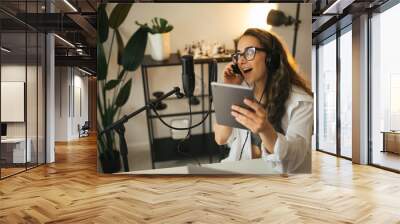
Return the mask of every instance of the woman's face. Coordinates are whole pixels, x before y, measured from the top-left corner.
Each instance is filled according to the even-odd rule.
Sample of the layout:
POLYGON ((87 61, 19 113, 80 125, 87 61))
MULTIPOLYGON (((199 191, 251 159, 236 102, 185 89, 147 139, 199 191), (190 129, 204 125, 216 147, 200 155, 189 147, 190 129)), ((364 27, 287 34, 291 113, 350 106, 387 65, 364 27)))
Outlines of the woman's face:
MULTIPOLYGON (((242 55, 238 61, 238 65, 245 79, 248 83, 253 84, 261 81, 266 79, 266 70, 267 72, 265 61, 266 56, 266 52, 256 50, 256 53, 254 59, 248 62, 242 55)), ((253 47, 262 48, 261 44, 259 43, 258 39, 252 36, 242 36, 238 43, 238 52, 243 53, 247 47, 253 47)))

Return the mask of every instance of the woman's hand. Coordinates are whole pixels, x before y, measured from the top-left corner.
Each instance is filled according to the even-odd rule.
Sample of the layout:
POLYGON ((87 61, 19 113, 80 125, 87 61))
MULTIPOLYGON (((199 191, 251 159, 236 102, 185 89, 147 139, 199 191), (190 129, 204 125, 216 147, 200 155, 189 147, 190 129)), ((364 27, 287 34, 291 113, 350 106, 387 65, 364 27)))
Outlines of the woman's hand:
POLYGON ((271 128, 271 124, 267 121, 267 113, 266 111, 260 104, 253 100, 246 99, 245 98, 244 103, 251 108, 251 110, 238 106, 234 105, 231 107, 232 111, 231 113, 239 123, 251 130, 251 132, 257 134, 271 128))
POLYGON ((267 112, 260 104, 253 100, 245 99, 244 103, 251 108, 251 110, 241 107, 234 105, 232 107, 232 111, 231 113, 239 123, 251 130, 254 133, 259 135, 266 148, 265 149, 270 153, 274 153, 274 149, 276 140, 278 136, 271 123, 267 119, 267 112))
POLYGON ((234 73, 232 67, 233 62, 229 63, 228 63, 224 69, 224 83, 231 84, 233 84, 240 85, 242 82, 243 81, 240 75, 234 73))

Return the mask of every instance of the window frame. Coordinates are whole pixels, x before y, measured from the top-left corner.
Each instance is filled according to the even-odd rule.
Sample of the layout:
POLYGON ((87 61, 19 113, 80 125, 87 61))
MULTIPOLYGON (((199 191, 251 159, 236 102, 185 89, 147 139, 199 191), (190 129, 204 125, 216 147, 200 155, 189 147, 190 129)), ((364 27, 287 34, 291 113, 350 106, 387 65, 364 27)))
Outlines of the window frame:
MULTIPOLYGON (((337 23, 336 25, 336 32, 323 39, 319 40, 316 44, 315 58, 316 62, 316 84, 315 88, 316 94, 316 139, 316 151, 326 153, 338 157, 346 159, 351 161, 352 158, 342 155, 341 150, 341 130, 340 107, 341 100, 340 93, 341 70, 340 63, 340 37, 348 32, 352 32, 352 23, 350 22, 343 27, 339 27, 337 23), (335 62, 336 66, 336 153, 329 152, 319 147, 319 110, 318 112, 319 104, 319 76, 320 78, 319 71, 319 53, 318 48, 319 50, 320 45, 328 43, 332 41, 336 41, 336 58, 335 62)), ((349 18, 343 18, 346 20, 349 18)), ((338 23, 342 20, 340 20, 337 22, 338 23)))

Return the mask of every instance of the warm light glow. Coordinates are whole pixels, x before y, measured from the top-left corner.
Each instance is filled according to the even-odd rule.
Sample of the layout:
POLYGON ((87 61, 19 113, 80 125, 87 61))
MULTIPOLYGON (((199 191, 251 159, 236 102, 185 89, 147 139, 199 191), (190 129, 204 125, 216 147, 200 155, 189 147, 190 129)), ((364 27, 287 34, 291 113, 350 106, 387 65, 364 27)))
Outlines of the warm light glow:
POLYGON ((268 14, 271 9, 277 9, 278 4, 272 3, 267 3, 269 4, 262 3, 264 4, 251 4, 249 8, 249 15, 248 19, 249 23, 249 28, 259 28, 269 30, 273 27, 269 25, 268 25, 266 21, 268 14))

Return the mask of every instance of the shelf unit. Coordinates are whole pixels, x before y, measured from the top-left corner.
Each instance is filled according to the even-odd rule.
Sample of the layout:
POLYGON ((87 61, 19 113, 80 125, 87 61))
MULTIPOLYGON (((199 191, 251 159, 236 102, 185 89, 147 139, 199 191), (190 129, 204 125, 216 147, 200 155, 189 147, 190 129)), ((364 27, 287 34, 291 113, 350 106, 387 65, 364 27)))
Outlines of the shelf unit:
MULTIPOLYGON (((146 116, 148 128, 149 141, 151 153, 152 167, 154 170, 156 161, 164 161, 169 157, 176 157, 170 159, 178 159, 180 158, 173 149, 177 146, 179 140, 172 140, 172 138, 163 138, 155 139, 154 134, 153 119, 157 119, 157 117, 152 110, 148 108, 146 111, 146 116)), ((170 59, 163 61, 155 61, 149 55, 145 55, 141 65, 141 72, 142 76, 145 102, 147 104, 151 102, 151 98, 149 84, 149 69, 153 68, 169 66, 181 66, 180 56, 177 54, 171 54, 170 59)), ((201 66, 201 94, 196 96, 196 97, 200 98, 200 105, 192 105, 192 114, 194 115, 199 114, 206 115, 210 108, 211 100, 209 96, 211 95, 211 89, 210 80, 208 83, 208 92, 206 95, 204 88, 204 66, 208 64, 208 79, 209 81, 211 76, 209 67, 214 59, 194 59, 194 64, 201 66)), ((212 118, 211 114, 202 125, 202 135, 192 135, 192 140, 197 143, 190 146, 204 147, 208 148, 208 157, 211 164, 213 160, 213 154, 217 152, 218 147, 213 139, 212 130, 212 118), (208 119, 209 125, 209 133, 206 135, 206 130, 205 123, 208 119), (204 146, 203 142, 209 143, 204 146)), ((190 112, 183 112, 175 109, 179 107, 173 107, 171 112, 171 104, 173 105, 178 101, 187 100, 186 97, 182 99, 178 99, 170 98, 164 101, 164 102, 169 104, 167 109, 162 111, 157 111, 160 115, 160 117, 173 117, 188 116, 190 112)), ((218 63, 231 61, 231 57, 222 57, 220 58, 214 58, 218 63)), ((203 149, 194 149, 196 156, 201 155, 203 149)), ((211 112, 214 112, 211 107, 211 112)))

